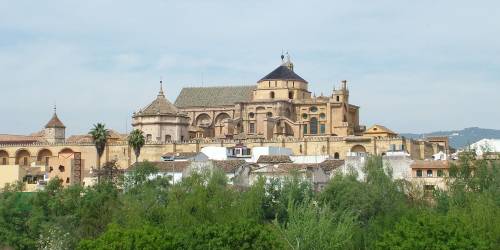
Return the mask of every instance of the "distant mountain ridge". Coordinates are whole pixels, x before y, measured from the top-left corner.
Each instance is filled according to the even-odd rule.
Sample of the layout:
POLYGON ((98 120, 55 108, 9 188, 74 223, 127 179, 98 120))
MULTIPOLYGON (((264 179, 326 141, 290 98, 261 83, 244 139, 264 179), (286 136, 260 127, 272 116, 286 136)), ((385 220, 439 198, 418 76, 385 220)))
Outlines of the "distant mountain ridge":
POLYGON ((440 131, 422 134, 406 133, 402 133, 401 135, 408 138, 419 139, 430 136, 448 136, 450 140, 450 146, 457 149, 465 147, 482 139, 500 139, 500 130, 479 128, 477 127, 471 127, 460 130, 446 131, 440 131))

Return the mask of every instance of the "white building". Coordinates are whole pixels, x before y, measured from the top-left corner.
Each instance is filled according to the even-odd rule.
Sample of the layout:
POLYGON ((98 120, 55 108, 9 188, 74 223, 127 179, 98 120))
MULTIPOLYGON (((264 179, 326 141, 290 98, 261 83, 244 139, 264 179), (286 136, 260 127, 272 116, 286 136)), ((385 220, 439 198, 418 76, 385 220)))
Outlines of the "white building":
POLYGON ((476 155, 481 156, 486 152, 491 153, 496 153, 500 152, 500 139, 483 139, 479 141, 470 145, 470 149, 474 150, 476 151, 476 155))

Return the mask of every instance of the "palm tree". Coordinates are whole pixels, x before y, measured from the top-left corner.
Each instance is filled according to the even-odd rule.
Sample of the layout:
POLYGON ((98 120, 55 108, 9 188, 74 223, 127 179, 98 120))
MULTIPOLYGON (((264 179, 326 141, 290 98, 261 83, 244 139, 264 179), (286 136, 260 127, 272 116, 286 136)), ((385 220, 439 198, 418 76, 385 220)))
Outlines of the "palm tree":
POLYGON ((128 137, 128 144, 133 148, 136 158, 136 163, 138 162, 138 158, 140 154, 141 148, 144 146, 145 142, 145 138, 142 131, 138 129, 136 129, 132 131, 128 137))
POLYGON ((96 123, 98 124, 94 124, 94 126, 90 131, 89 133, 92 137, 93 142, 95 146, 97 152, 97 156, 98 178, 98 183, 100 182, 100 178, 101 158, 104 152, 107 142, 108 137, 109 138, 110 134, 109 130, 105 128, 105 125, 101 123, 96 123))

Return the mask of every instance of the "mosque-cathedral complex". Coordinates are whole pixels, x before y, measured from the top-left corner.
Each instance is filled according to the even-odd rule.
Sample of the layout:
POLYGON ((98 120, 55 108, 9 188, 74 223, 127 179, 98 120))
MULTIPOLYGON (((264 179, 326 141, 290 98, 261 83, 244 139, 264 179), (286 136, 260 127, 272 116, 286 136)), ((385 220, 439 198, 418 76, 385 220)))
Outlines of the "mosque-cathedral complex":
MULTIPOLYGON (((335 159, 343 159, 350 154, 363 153, 383 155, 391 151, 404 151, 414 159, 426 159, 440 151, 447 151, 442 142, 406 139, 382 125, 374 125, 367 129, 359 123, 359 107, 349 102, 349 91, 347 81, 341 81, 339 89, 333 89, 330 95, 314 96, 309 90, 309 83, 295 72, 294 65, 289 58, 282 57, 282 64, 251 86, 203 87, 183 88, 173 104, 166 99, 162 87, 154 100, 148 105, 132 114, 132 127, 143 131, 147 141, 141 152, 140 160, 158 161, 166 153, 189 152, 199 152, 205 146, 233 146, 242 144, 249 148, 260 146, 285 147, 291 149, 294 155, 328 155, 335 159)), ((49 176, 56 175, 68 184, 82 182, 92 168, 96 166, 96 151, 90 135, 75 135, 66 137, 64 125, 54 110, 53 116, 42 131, 29 135, 0 135, 0 165, 11 165, 30 166, 41 165, 50 167, 49 176)), ((134 154, 127 142, 127 135, 111 130, 111 136, 101 162, 116 160, 121 169, 129 167, 134 162, 134 154)))

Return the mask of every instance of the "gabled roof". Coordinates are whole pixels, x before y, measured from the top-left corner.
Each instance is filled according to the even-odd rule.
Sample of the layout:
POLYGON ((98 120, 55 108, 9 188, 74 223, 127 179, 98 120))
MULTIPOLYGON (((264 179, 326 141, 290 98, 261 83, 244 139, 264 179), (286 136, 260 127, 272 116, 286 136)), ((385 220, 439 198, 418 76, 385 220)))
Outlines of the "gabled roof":
POLYGON ((247 164, 245 160, 214 160, 212 161, 216 167, 221 169, 226 173, 231 173, 235 172, 236 169, 241 166, 247 164))
POLYGON ((344 160, 332 159, 328 159, 319 164, 320 167, 324 169, 324 171, 326 171, 328 172, 338 168, 344 165, 345 163, 345 161, 344 160))
POLYGON ((0 134, 0 144, 20 144, 29 143, 42 142, 46 141, 41 137, 37 136, 14 135, 4 134, 0 134))
POLYGON ((398 134, 384 126, 375 124, 373 126, 366 130, 365 134, 377 133, 385 133, 397 135, 398 134))
POLYGON ((318 164, 304 163, 280 163, 279 165, 278 163, 278 168, 285 171, 289 172, 294 171, 300 171, 319 167, 318 164))
POLYGON ((282 80, 301 81, 306 83, 308 82, 294 72, 290 67, 285 64, 283 64, 278 67, 270 73, 265 76, 261 79, 260 78, 259 82, 263 81, 274 80, 282 80))
POLYGON ((169 153, 165 153, 163 156, 169 157, 173 157, 181 159, 185 159, 192 158, 198 155, 200 153, 194 152, 175 152, 177 153, 171 152, 167 152, 169 153))
POLYGON ((233 105, 239 102, 247 102, 251 100, 253 95, 253 91, 255 90, 256 86, 230 86, 226 87, 195 87, 183 88, 180 93, 175 102, 175 106, 180 108, 195 107, 205 107, 224 106, 233 105))
POLYGON ((49 121, 45 126, 45 128, 65 128, 65 125, 61 122, 56 113, 54 113, 52 117, 49 121))
POLYGON ((293 163, 289 156, 287 155, 261 155, 257 161, 257 163, 262 164, 269 164, 288 163, 293 163))

